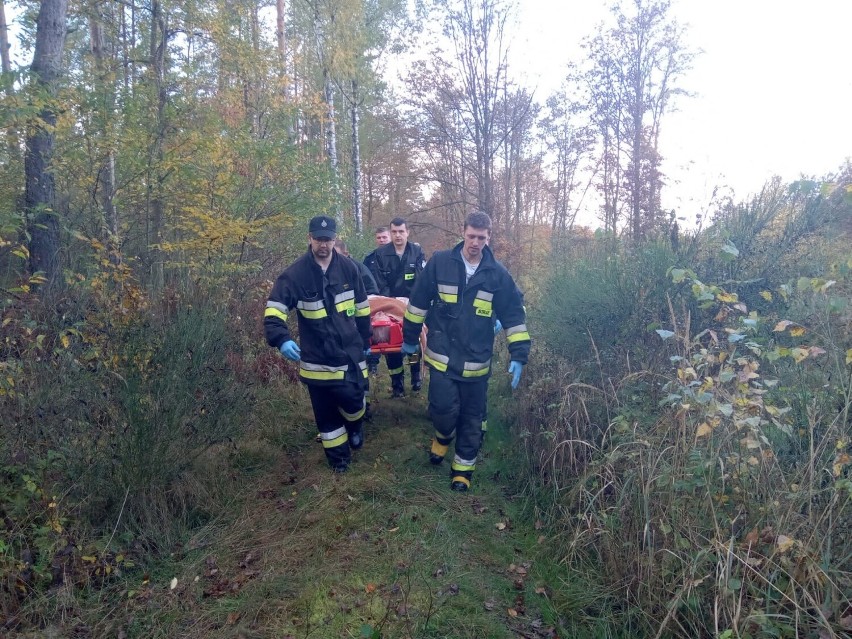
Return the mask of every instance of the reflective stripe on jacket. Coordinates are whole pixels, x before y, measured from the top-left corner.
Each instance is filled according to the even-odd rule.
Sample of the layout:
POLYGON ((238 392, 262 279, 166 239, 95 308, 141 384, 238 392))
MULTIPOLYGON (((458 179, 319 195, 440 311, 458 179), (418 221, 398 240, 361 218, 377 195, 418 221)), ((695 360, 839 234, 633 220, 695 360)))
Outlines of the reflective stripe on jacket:
POLYGON ((462 242, 451 250, 436 252, 427 264, 410 297, 404 320, 403 334, 405 343, 416 343, 424 322, 428 328, 423 358, 431 368, 448 373, 453 378, 465 380, 482 379, 490 374, 494 337, 494 320, 499 318, 505 330, 511 359, 526 364, 531 343, 526 323, 522 297, 510 274, 502 264, 496 260, 488 247, 484 247, 481 261, 469 282, 465 283, 465 267, 461 256, 462 242))

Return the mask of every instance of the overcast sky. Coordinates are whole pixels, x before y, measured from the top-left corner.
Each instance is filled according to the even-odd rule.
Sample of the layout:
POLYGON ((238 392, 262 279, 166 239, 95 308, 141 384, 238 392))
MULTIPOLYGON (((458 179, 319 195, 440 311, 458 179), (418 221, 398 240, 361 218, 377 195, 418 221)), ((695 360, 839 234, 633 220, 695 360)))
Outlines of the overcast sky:
MULTIPOLYGON (((680 23, 688 25, 688 46, 704 51, 681 85, 698 95, 680 100, 678 110, 664 119, 660 143, 669 186, 663 196, 663 206, 689 218, 708 201, 715 185, 732 187, 738 200, 754 193, 774 174, 791 181, 803 174, 820 176, 836 171, 852 153, 852 0, 812 0, 808 3, 765 0, 673 0, 672 14, 680 23)), ((541 100, 560 85, 566 62, 580 54, 577 44, 608 16, 604 5, 598 1, 519 0, 520 12, 511 58, 529 62, 530 82, 541 87, 537 96, 541 100)))

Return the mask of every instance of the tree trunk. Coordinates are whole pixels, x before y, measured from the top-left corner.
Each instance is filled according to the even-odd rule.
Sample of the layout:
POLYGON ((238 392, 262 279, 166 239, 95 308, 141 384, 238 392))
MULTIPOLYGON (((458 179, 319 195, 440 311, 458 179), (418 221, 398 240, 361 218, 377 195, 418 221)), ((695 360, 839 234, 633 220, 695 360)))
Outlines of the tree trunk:
POLYGON ((0 0, 0 67, 4 75, 11 72, 10 52, 9 54, 10 46, 8 36, 8 31, 5 13, 5 5, 4 0, 0 0))
POLYGON ((165 84, 165 60, 167 40, 165 21, 159 0, 152 2, 152 15, 150 49, 151 72, 156 96, 156 119, 154 123, 154 135, 148 165, 147 195, 149 212, 147 240, 151 282, 152 287, 157 291, 164 286, 164 271, 163 258, 160 246, 162 242, 162 226, 164 214, 163 189, 166 176, 163 172, 165 134, 166 130, 165 109, 167 102, 167 90, 165 84))
MULTIPOLYGON (((8 29, 5 14, 4 0, 0 0, 0 70, 2 70, 2 77, 0 77, 0 89, 7 95, 11 95, 13 91, 12 74, 10 55, 10 46, 8 38, 8 29)), ((21 157, 18 132, 12 125, 7 128, 6 134, 9 157, 12 162, 15 166, 20 166, 21 157)))
POLYGON ((114 78, 106 60, 103 26, 100 16, 90 18, 90 44, 95 63, 97 76, 96 88, 102 95, 98 117, 98 134, 101 139, 102 164, 98 173, 98 186, 103 214, 103 233, 105 244, 109 249, 110 258, 118 261, 119 239, 118 219, 114 204, 115 186, 115 154, 113 146, 113 117, 115 98, 114 78))
POLYGON ((353 179, 353 214, 356 234, 361 235, 363 228, 361 197, 361 177, 360 154, 359 122, 358 105, 358 86, 357 82, 354 78, 351 82, 352 95, 351 108, 352 161, 353 179))
POLYGON ((31 69, 37 87, 50 98, 32 125, 27 137, 25 160, 25 189, 24 204, 30 241, 30 268, 32 272, 43 272, 50 286, 54 281, 59 272, 60 229, 55 209, 55 182, 50 166, 52 158, 54 137, 52 132, 56 122, 56 115, 52 101, 61 71, 62 56, 67 30, 66 20, 67 0, 42 0, 37 20, 35 49, 31 69))
MULTIPOLYGON (((277 49, 280 64, 279 77, 285 79, 287 75, 287 63, 286 40, 285 25, 286 7, 285 0, 276 0, 276 27, 277 49)), ((284 97, 287 97, 288 91, 286 80, 283 84, 284 97)))

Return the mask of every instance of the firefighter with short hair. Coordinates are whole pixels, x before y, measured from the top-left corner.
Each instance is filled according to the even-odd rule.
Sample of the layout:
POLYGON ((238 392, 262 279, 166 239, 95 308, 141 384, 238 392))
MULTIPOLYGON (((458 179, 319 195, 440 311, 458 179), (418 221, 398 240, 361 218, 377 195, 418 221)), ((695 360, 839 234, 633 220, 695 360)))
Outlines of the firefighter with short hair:
POLYGON ((315 216, 309 223, 309 250, 285 270, 276 280, 267 303, 264 316, 265 335, 269 345, 279 349, 287 359, 300 362, 300 378, 308 389, 317 426, 328 463, 335 472, 346 472, 351 460, 351 449, 360 449, 364 443, 363 422, 366 406, 367 364, 371 331, 369 302, 358 266, 350 259, 338 254, 334 249, 336 222, 329 216, 315 216), (301 346, 293 340, 287 324, 288 316, 296 312, 301 346))
MULTIPOLYGON (((398 216, 390 221, 390 232, 391 242, 375 249, 371 267, 377 283, 380 295, 388 297, 409 297, 426 264, 426 259, 420 244, 408 241, 409 234, 406 220, 398 216)), ((391 377, 393 397, 404 397, 404 376, 403 355, 399 353, 386 353, 386 361, 391 377)), ((417 392, 422 388, 421 363, 417 354, 411 354, 409 358, 412 391, 417 392)))
POLYGON ((496 260, 487 244, 491 230, 491 218, 481 211, 467 215, 463 230, 463 241, 450 250, 436 252, 426 265, 412 292, 404 318, 402 353, 415 353, 418 349, 418 341, 424 322, 428 329, 423 358, 431 370, 428 396, 429 412, 435 431, 430 452, 430 463, 442 464, 451 443, 455 440, 455 453, 451 466, 451 490, 462 491, 469 489, 482 439, 482 423, 486 406, 488 381, 491 371, 496 320, 500 321, 506 336, 510 359, 511 386, 517 388, 529 354, 531 342, 527 328, 522 296, 506 268, 496 260))

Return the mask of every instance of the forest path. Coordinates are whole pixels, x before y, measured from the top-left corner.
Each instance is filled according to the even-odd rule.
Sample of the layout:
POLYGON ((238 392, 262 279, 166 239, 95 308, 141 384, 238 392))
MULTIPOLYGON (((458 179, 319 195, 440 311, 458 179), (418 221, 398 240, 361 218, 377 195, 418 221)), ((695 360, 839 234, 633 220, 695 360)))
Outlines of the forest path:
MULTIPOLYGON (((555 588, 564 607, 566 591, 581 590, 566 568, 546 553, 544 531, 514 482, 515 447, 505 426, 492 422, 469 493, 450 491, 449 460, 436 467, 427 462, 432 429, 426 415, 426 390, 402 399, 391 399, 386 374, 378 376, 372 403, 374 419, 366 425, 366 442, 345 475, 331 473, 316 436, 307 394, 301 386, 291 396, 258 412, 272 416, 267 424, 257 424, 255 438, 238 444, 230 462, 231 480, 243 484, 231 507, 217 514, 165 562, 152 571, 148 593, 133 614, 102 624, 103 636, 272 639, 359 637, 371 638, 544 639, 557 637, 558 615, 551 597, 555 588)), ((502 392, 510 393, 506 379, 499 380, 502 392)))

